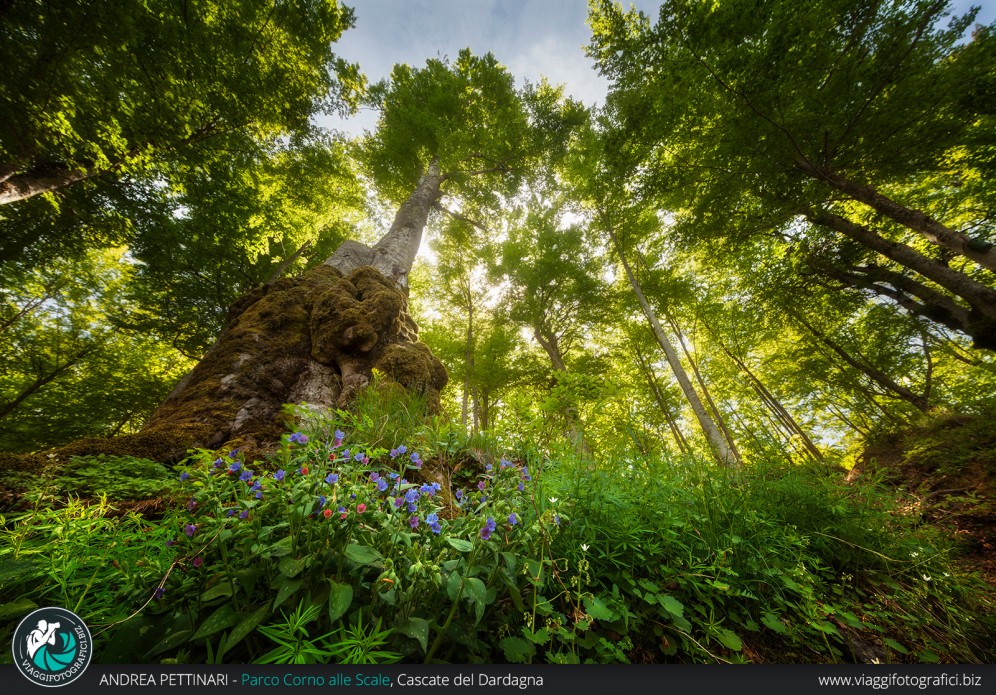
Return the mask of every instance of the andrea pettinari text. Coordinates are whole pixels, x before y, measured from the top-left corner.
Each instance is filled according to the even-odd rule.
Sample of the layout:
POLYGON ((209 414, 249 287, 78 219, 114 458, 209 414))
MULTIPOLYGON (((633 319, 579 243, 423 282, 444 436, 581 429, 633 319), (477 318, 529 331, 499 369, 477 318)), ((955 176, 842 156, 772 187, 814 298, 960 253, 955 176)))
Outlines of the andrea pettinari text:
POLYGON ((223 673, 116 673, 100 674, 99 686, 136 687, 240 686, 250 688, 295 687, 399 687, 409 688, 432 687, 513 687, 523 689, 543 686, 543 676, 506 674, 496 675, 470 672, 451 674, 411 674, 403 672, 393 677, 383 673, 368 673, 317 675, 303 675, 289 672, 281 675, 258 675, 243 673, 238 677, 223 673))

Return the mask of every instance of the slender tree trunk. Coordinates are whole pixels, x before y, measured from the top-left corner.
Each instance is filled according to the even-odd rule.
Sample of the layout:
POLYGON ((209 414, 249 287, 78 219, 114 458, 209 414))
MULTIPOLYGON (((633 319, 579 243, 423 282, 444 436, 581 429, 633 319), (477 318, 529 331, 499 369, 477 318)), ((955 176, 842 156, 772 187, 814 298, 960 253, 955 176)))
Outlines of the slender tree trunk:
POLYGON ((933 244, 965 257, 990 270, 996 271, 996 247, 992 244, 971 239, 966 235, 950 228, 933 219, 922 211, 904 206, 882 194, 871 186, 858 183, 831 171, 804 163, 799 167, 814 178, 857 201, 861 202, 894 221, 920 234, 933 244))
MULTIPOLYGON (((561 374, 566 374, 568 370, 560 346, 558 336, 553 332, 541 325, 534 325, 533 330, 534 337, 548 355, 555 372, 561 374)), ((568 428, 568 433, 578 452, 586 457, 590 457, 590 449, 584 434, 577 410, 573 405, 569 405, 564 412, 568 428)))
POLYGON ((651 367, 638 346, 634 344, 634 350, 640 370, 648 384, 661 412, 664 416, 673 437, 681 453, 687 455, 691 453, 691 448, 677 424, 676 420, 664 397, 663 392, 651 367))
POLYGON ((830 349, 845 362, 865 375, 874 382, 893 393, 898 397, 910 403, 919 410, 926 413, 928 405, 924 397, 917 394, 897 383, 882 371, 875 368, 865 362, 854 357, 825 334, 818 330, 802 316, 796 312, 787 310, 788 314, 804 327, 821 343, 830 349))
POLYGON ((683 393, 691 406, 713 454, 720 464, 726 466, 739 467, 740 463, 734 455, 716 424, 709 415, 694 389, 683 367, 673 346, 661 327, 656 315, 646 298, 631 269, 615 232, 608 228, 608 232, 619 256, 630 284, 651 327, 655 336, 663 351, 683 393))
POLYGON ((721 350, 731 359, 744 374, 761 400, 776 416, 784 424, 790 435, 798 436, 807 452, 816 460, 823 460, 823 455, 803 429, 775 395, 770 391, 753 371, 722 342, 708 324, 703 322, 721 350))
POLYGON ((695 360, 685 343, 682 331, 674 317, 667 311, 663 310, 666 319, 674 332, 683 353, 692 369, 695 378, 703 394, 717 424, 724 436, 734 457, 742 463, 742 456, 721 412, 714 401, 695 360))

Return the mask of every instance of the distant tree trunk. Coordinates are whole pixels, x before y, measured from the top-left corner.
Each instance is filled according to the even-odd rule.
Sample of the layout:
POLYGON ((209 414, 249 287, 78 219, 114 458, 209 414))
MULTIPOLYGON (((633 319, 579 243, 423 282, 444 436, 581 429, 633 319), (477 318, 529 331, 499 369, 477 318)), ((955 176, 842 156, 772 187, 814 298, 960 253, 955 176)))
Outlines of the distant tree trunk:
POLYGON ((818 461, 823 460, 823 455, 807 434, 774 394, 770 391, 745 362, 734 354, 718 337, 705 322, 706 328, 722 351, 733 361, 748 379, 756 393, 762 401, 775 415, 784 426, 791 436, 797 436, 801 441, 806 452, 818 461))
POLYGON ((0 419, 4 418, 19 407, 22 403, 48 384, 69 370, 95 349, 93 345, 89 345, 76 352, 62 363, 47 370, 43 364, 38 364, 36 368, 37 376, 33 382, 26 387, 15 397, 5 403, 0 404, 0 419))
POLYGON ((638 346, 634 344, 633 348, 640 370, 648 384, 656 402, 668 425, 672 435, 681 453, 687 455, 691 453, 691 448, 684 435, 681 431, 673 414, 666 400, 651 366, 638 346))
MULTIPOLYGON (((533 327, 534 337, 548 355, 555 372, 559 374, 566 374, 568 370, 561 350, 557 334, 542 325, 537 325, 533 327)), ((573 405, 569 405, 564 412, 567 423, 569 438, 573 441, 578 452, 588 458, 591 452, 585 437, 577 410, 573 405)))
POLYGON ((739 467, 740 463, 731 450, 721 432, 704 407, 681 364, 675 349, 666 335, 635 277, 616 234, 610 227, 608 232, 623 266, 630 284, 659 344, 663 350, 682 391, 693 410, 713 454, 721 465, 739 467))
POLYGON ((685 343, 682 331, 675 318, 665 310, 665 317, 671 327, 686 358, 693 371, 694 376, 703 394, 715 420, 726 440, 733 455, 738 461, 742 461, 742 456, 738 448, 721 412, 714 401, 695 360, 685 343))
POLYGON ((400 207, 391 228, 372 248, 355 241, 345 241, 326 262, 296 278, 282 278, 257 288, 230 308, 228 325, 216 343, 164 401, 137 437, 160 434, 176 442, 175 456, 182 456, 189 447, 217 448, 223 444, 245 448, 263 447, 278 440, 286 425, 281 418, 284 403, 305 403, 314 407, 342 406, 370 382, 375 368, 408 390, 424 393, 433 407, 438 407, 439 392, 447 380, 445 368, 417 338, 417 327, 407 312, 408 275, 418 249, 429 212, 440 195, 441 174, 434 160, 411 195, 400 207))
POLYGON ((917 394, 897 383, 883 372, 852 355, 825 334, 818 330, 800 314, 791 311, 787 313, 810 332, 820 342, 836 354, 845 362, 865 375, 874 382, 893 393, 898 397, 910 403, 919 410, 926 412, 928 408, 928 403, 925 396, 917 394))

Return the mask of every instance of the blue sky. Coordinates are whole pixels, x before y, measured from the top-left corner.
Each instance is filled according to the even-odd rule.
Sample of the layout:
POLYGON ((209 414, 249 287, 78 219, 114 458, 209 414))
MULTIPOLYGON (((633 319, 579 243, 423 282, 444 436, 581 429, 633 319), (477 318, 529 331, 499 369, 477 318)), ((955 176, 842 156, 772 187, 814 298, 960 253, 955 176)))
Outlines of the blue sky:
MULTIPOLYGON (((555 84, 565 84, 568 93, 589 105, 603 102, 608 84, 595 71, 582 49, 589 39, 586 0, 344 0, 356 10, 356 27, 345 33, 336 48, 339 55, 359 64, 372 83, 386 77, 394 64, 402 62, 420 66, 428 59, 446 55, 454 58, 460 49, 468 46, 476 55, 491 51, 520 80, 537 81, 543 75, 555 84)), ((343 124, 339 119, 323 119, 323 125, 343 128, 354 133, 375 126, 376 114, 368 111, 343 124)), ((964 12, 971 4, 984 5, 977 20, 987 25, 996 19, 996 2, 957 0, 951 4, 956 13, 964 12)), ((622 4, 632 4, 654 17, 661 4, 659 0, 631 0, 622 4)))

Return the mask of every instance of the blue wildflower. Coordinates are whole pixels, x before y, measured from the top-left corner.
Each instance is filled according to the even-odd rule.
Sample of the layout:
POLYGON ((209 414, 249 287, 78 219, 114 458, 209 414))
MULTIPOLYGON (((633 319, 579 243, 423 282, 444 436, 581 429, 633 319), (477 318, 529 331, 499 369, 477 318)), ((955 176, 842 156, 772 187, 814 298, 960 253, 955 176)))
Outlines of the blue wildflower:
POLYGON ((419 469, 422 465, 422 461, 419 454, 417 452, 413 452, 410 456, 411 462, 419 469))
POLYGON ((240 476, 240 480, 244 482, 248 482, 252 479, 253 471, 247 469, 242 472, 240 476))
POLYGON ((518 520, 517 516, 515 512, 513 512, 509 515, 508 520, 509 524, 513 526, 517 525, 518 521, 518 520))
POLYGON ((523 492, 524 490, 524 483, 521 481, 520 481, 517 487, 518 491, 523 492))
POLYGON ((189 537, 193 537, 196 531, 196 525, 187 523, 184 527, 184 533, 189 537))
POLYGON ((366 458, 364 453, 363 452, 359 452, 354 456, 354 460, 358 462, 363 462, 365 458, 366 458))
POLYGON ((425 516, 425 521, 432 531, 436 534, 440 534, 441 528, 439 522, 438 515, 435 511, 425 516))
POLYGON ((395 448, 390 450, 389 455, 392 460, 396 458, 400 455, 400 453, 397 448, 395 448))
POLYGON ((250 491, 259 491, 261 488, 261 484, 259 480, 258 479, 254 481, 252 486, 250 487, 250 491))
POLYGON ((411 488, 407 490, 404 496, 405 500, 410 503, 415 502, 418 498, 418 492, 415 488, 411 488))
POLYGON ((179 476, 180 481, 184 481, 188 480, 190 476, 188 472, 186 471, 185 471, 181 473, 180 478, 179 476))
POLYGON ((165 589, 162 587, 157 587, 154 592, 153 598, 157 600, 162 599, 165 594, 165 589))
POLYGON ((382 478, 377 481, 377 489, 381 492, 385 492, 388 488, 388 482, 382 478))
POLYGON ((460 500, 462 500, 464 494, 462 489, 458 489, 455 494, 455 498, 459 501, 460 500))
POLYGON ((247 519, 250 513, 251 512, 248 509, 244 510, 239 514, 239 518, 243 520, 247 519))
POLYGON ((230 473, 234 473, 239 471, 241 467, 241 466, 240 462, 236 461, 234 461, 230 466, 228 470, 229 470, 230 473))
POLYGON ((376 482, 380 477, 379 473, 377 472, 371 472, 369 479, 372 482, 376 482))
POLYGON ((279 482, 284 480, 286 473, 283 469, 278 469, 273 475, 274 479, 279 482))
POLYGON ((486 464, 485 468, 486 472, 490 472, 494 469, 493 468, 492 464, 488 463, 490 464, 486 464))
POLYGON ((407 448, 404 444, 397 446, 397 450, 399 455, 403 455, 407 452, 407 448))
POLYGON ((485 480, 481 480, 477 485, 478 489, 483 492, 486 489, 487 483, 485 480))
POLYGON ((324 495, 320 495, 318 498, 318 506, 320 507, 324 507, 327 501, 327 499, 324 495))
POLYGON ((234 516, 237 512, 236 508, 231 508, 227 510, 225 515, 228 517, 234 516))
POLYGON ((223 462, 221 458, 217 458, 214 462, 213 461, 212 468, 220 468, 223 466, 223 462))
POLYGON ((263 492, 260 490, 255 493, 256 500, 257 499, 262 499, 263 497, 263 492))
POLYGON ((339 478, 338 474, 334 473, 330 473, 325 477, 325 482, 329 484, 333 484, 337 483, 339 478))
POLYGON ((165 546, 168 547, 172 547, 176 543, 175 539, 171 538, 165 542, 165 546))
POLYGON ((409 524, 412 529, 413 529, 417 528, 419 524, 419 520, 417 516, 412 516, 409 520, 409 524))
POLYGON ((500 461, 500 468, 502 469, 507 468, 512 466, 511 462, 507 461, 503 456, 500 461))
POLYGON ((486 521, 485 526, 481 528, 480 535, 481 538, 486 541, 490 539, 491 535, 496 528, 496 524, 492 517, 488 517, 486 521))
POLYGON ((350 450, 345 448, 342 452, 342 456, 346 459, 350 459, 350 450))
POLYGON ((196 507, 197 507, 197 503, 195 499, 191 498, 192 499, 188 502, 187 507, 188 511, 193 512, 196 507))
POLYGON ((295 432, 288 437, 290 442, 302 444, 306 444, 309 440, 308 436, 302 433, 295 432))
POLYGON ((395 508, 400 508, 405 502, 404 498, 402 497, 399 497, 395 498, 394 503, 395 508))

